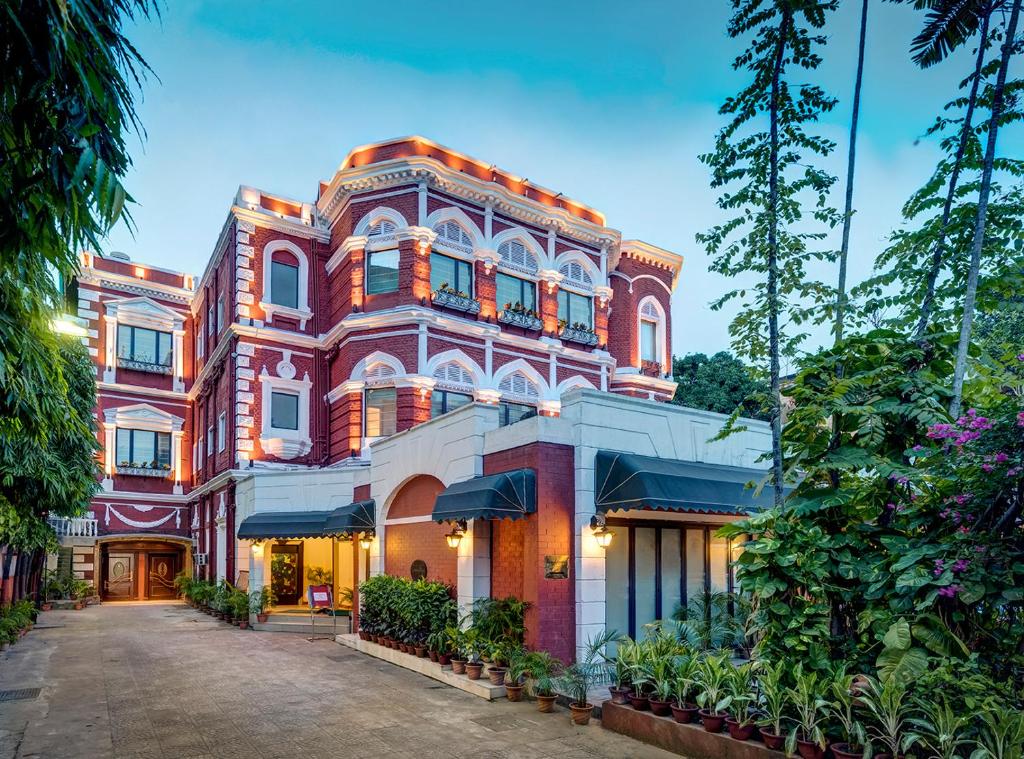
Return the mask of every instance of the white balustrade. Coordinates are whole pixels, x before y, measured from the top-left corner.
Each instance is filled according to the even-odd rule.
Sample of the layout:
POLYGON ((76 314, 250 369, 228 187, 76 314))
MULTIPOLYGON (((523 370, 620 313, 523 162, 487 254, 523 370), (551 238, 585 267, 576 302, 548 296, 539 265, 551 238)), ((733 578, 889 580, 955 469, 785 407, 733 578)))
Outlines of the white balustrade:
POLYGON ((97 537, 98 520, 94 518, 82 518, 50 517, 48 520, 49 524, 53 527, 58 537, 97 537))

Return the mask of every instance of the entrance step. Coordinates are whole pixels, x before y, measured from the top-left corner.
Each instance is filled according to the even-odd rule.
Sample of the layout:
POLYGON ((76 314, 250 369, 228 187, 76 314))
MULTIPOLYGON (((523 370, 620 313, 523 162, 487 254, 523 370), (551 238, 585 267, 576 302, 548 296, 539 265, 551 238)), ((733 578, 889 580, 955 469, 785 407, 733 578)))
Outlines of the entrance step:
MULTIPOLYGON (((297 633, 309 635, 334 635, 335 629, 332 617, 325 615, 316 615, 315 624, 311 624, 309 615, 302 616, 286 614, 270 614, 266 623, 256 623, 251 626, 255 631, 272 632, 297 633)), ((339 616, 337 620, 337 634, 347 634, 350 630, 350 618, 339 616)))

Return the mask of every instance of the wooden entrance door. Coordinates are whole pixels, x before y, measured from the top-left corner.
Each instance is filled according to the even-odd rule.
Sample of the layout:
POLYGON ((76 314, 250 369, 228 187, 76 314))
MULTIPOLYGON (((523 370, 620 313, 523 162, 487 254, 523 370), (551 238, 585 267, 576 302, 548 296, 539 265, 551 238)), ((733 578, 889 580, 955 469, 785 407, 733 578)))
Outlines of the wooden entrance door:
POLYGON ((131 600, 135 598, 136 557, 135 553, 109 553, 106 558, 106 564, 103 577, 103 596, 111 600, 131 600))
POLYGON ((271 586, 277 600, 277 604, 286 605, 298 604, 302 591, 302 544, 274 544, 271 548, 271 586))
POLYGON ((167 553, 149 553, 148 557, 147 572, 147 599, 175 599, 177 595, 173 582, 177 571, 177 554, 167 553))

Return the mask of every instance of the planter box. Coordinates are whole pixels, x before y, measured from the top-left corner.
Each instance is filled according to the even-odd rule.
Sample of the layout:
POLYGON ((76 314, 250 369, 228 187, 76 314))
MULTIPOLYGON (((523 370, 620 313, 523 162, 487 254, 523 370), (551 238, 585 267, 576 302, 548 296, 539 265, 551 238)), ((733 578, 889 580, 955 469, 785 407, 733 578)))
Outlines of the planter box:
POLYGON ((559 334, 560 339, 571 342, 591 347, 598 345, 598 337, 593 331, 577 329, 566 327, 559 334))
POLYGON ((167 478, 171 475, 173 470, 155 469, 148 467, 116 466, 116 474, 123 476, 135 476, 157 478, 167 478))
POLYGON ((739 741, 731 738, 728 732, 716 733, 706 732, 700 724, 679 724, 671 717, 658 717, 647 711, 636 711, 631 706, 617 705, 607 700, 602 706, 602 727, 638 740, 693 759, 783 759, 784 753, 770 750, 757 740, 739 741))
POLYGON ((477 314, 480 310, 480 305, 477 300, 450 292, 439 290, 432 293, 432 303, 436 306, 447 308, 463 312, 477 314))
POLYGON ((501 323, 519 327, 531 331, 540 331, 543 327, 543 323, 540 318, 521 312, 503 310, 498 313, 497 320, 501 323))

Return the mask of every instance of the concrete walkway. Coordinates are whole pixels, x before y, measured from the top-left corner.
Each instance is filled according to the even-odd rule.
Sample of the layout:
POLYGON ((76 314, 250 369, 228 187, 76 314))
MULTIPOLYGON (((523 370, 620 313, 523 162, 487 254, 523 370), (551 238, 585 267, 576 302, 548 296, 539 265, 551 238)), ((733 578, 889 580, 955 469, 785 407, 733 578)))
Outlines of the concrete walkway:
POLYGON ((488 702, 326 640, 310 643, 301 635, 240 631, 180 604, 105 606, 76 611, 46 612, 30 635, 0 655, 0 691, 42 688, 37 696, 0 703, 0 757, 58 757, 70 759, 223 757, 316 759, 322 757, 376 757, 430 759, 435 757, 524 758, 646 757, 665 759, 675 756, 603 730, 595 720, 586 728, 572 727, 566 709, 548 715, 537 713, 533 703, 488 702))

